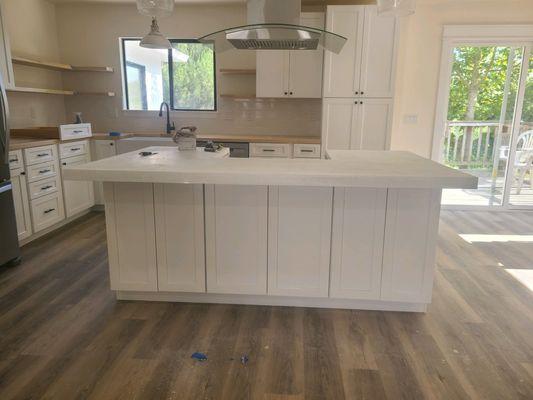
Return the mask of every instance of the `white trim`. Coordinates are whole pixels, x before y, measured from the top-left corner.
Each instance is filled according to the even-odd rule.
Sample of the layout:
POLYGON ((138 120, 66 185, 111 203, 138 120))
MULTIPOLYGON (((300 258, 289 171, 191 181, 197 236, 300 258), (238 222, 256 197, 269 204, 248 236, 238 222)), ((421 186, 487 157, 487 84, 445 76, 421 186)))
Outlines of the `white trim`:
POLYGON ((476 39, 492 41, 512 40, 515 41, 520 40, 529 41, 533 40, 533 25, 524 25, 509 24, 505 25, 445 25, 443 28, 443 39, 465 40, 469 40, 475 37, 476 39))
POLYGON ((116 291, 117 300, 150 301, 181 302, 198 303, 228 304, 243 305, 286 306, 323 308, 352 309, 409 312, 426 312, 428 304, 422 303, 399 302, 372 300, 374 301, 325 298, 314 298, 279 296, 245 295, 203 293, 139 292, 121 291, 116 291))

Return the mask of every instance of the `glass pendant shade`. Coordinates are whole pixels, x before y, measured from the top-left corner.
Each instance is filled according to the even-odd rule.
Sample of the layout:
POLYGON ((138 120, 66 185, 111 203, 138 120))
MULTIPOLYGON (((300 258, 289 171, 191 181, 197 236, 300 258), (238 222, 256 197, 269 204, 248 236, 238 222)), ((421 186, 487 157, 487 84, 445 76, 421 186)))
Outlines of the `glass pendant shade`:
POLYGON ((137 0, 137 8, 140 14, 147 16, 156 17, 166 17, 171 15, 173 11, 174 5, 174 0, 137 0))
POLYGON ((155 17, 153 17, 150 32, 145 36, 143 38, 140 43, 141 47, 153 49, 171 49, 172 46, 169 40, 163 35, 161 33, 158 26, 157 21, 155 17))
POLYGON ((413 14, 415 11, 416 4, 416 0, 377 0, 378 15, 382 16, 397 17, 405 16, 413 14))

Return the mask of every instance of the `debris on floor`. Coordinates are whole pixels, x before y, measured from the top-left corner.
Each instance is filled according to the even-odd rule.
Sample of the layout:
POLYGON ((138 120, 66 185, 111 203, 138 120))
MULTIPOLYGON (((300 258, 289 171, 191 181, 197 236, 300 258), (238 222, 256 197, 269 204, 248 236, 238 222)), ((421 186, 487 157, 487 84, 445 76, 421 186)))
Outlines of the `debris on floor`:
POLYGON ((242 354, 240 361, 241 359, 241 364, 246 365, 248 363, 249 359, 249 358, 245 353, 243 356, 242 354))
POLYGON ((191 357, 192 358, 199 361, 203 362, 208 360, 208 358, 204 353, 196 352, 192 354, 191 357))

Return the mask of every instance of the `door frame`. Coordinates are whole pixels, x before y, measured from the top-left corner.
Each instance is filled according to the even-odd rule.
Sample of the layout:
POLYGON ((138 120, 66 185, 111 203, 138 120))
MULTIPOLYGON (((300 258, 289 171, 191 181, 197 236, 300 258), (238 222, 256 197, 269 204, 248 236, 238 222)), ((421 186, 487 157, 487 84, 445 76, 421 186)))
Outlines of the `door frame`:
MULTIPOLYGON (((453 64, 452 53, 454 48, 461 45, 478 46, 488 45, 497 46, 524 47, 526 52, 533 47, 533 25, 445 25, 443 29, 443 35, 437 99, 436 103, 434 127, 432 140, 431 159, 437 162, 442 163, 442 147, 444 143, 444 133, 447 120, 452 68, 453 64)), ((483 210, 533 209, 533 206, 508 206, 509 192, 507 182, 502 201, 502 205, 475 206, 471 205, 444 205, 444 209, 483 210)), ((506 177, 514 160, 514 151, 509 151, 513 154, 509 159, 506 171, 506 177)), ((523 89, 518 99, 519 104, 523 103, 524 92, 523 89)), ((516 137, 514 130, 512 138, 515 146, 510 146, 511 150, 516 147, 516 137)), ((515 123, 512 129, 519 129, 515 123)), ((518 117, 515 112, 514 123, 518 117)), ((519 105, 520 111, 523 105, 519 105)), ((524 55, 524 63, 526 58, 524 55)))

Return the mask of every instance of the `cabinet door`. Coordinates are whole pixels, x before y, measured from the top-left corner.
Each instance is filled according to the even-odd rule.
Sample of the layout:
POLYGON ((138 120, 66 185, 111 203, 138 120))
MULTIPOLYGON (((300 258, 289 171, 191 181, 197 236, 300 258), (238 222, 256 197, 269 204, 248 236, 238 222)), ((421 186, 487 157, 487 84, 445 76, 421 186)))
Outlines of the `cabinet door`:
POLYGON ((206 248, 207 276, 207 291, 211 293, 260 294, 266 294, 267 282, 267 212, 268 186, 205 185, 206 248))
POLYGON ((441 190, 431 189, 390 189, 388 193, 383 264, 382 290, 381 295, 382 300, 424 303, 430 303, 435 265, 435 253, 438 231, 441 190))
MULTIPOLYGON (((307 51, 290 51, 290 56, 289 91, 290 97, 297 98, 322 98, 322 79, 324 52, 323 49, 307 51)), ((301 25, 307 26, 320 29, 324 29, 324 13, 302 13, 301 20, 301 25)))
POLYGON ((326 149, 345 150, 351 149, 352 123, 355 104, 353 99, 324 99, 323 104, 322 127, 322 149, 323 153, 326 149))
POLYGON ((31 221, 28 196, 26 183, 26 179, 21 170, 12 170, 11 175, 12 191, 13 195, 17 229, 18 235, 18 239, 21 240, 28 237, 32 234, 31 221))
MULTIPOLYGON (((114 156, 116 155, 116 145, 115 140, 93 140, 93 159, 98 160, 114 156)), ((103 188, 102 182, 94 182, 94 192, 95 204, 104 205, 103 188)))
POLYGON ((11 53, 9 39, 7 33, 6 24, 5 26, 3 7, 0 2, 0 73, 4 84, 6 88, 9 88, 15 86, 13 70, 11 58, 11 53))
POLYGON ((160 291, 205 292, 204 212, 203 185, 194 184, 156 184, 154 188, 157 247, 158 287, 160 291))
POLYGON ((359 81, 361 64, 364 16, 365 6, 328 6, 327 11, 326 28, 327 30, 345 37, 348 39, 340 53, 336 54, 329 51, 325 52, 324 88, 323 92, 325 97, 353 97, 359 94, 359 81))
POLYGON ((332 206, 332 188, 310 187, 280 187, 274 186, 269 188, 268 292, 271 295, 321 297, 328 297, 332 206))
POLYGON ((256 96, 259 97, 273 98, 286 97, 289 95, 289 52, 281 50, 265 50, 261 51, 257 51, 256 60, 257 65, 256 78, 256 96))
MULTIPOLYGON (((94 187, 92 181, 85 181, 63 180, 63 190, 66 214, 67 218, 90 208, 94 205, 94 187)), ((90 161, 90 157, 87 153, 86 155, 63 159, 61 163, 63 168, 65 166, 72 166, 85 164, 90 161)))
POLYGON ((359 99, 356 103, 353 115, 353 119, 351 145, 351 149, 358 150, 388 150, 390 146, 390 136, 392 112, 393 103, 392 99, 359 99))
POLYGON ((104 189, 106 201, 106 226, 108 246, 111 286, 111 290, 122 290, 145 291, 153 292, 157 291, 157 277, 154 210, 153 184, 144 183, 104 183, 104 189))
POLYGON ((386 18, 377 16, 377 6, 365 6, 364 29, 359 91, 360 89, 360 95, 367 97, 393 97, 394 87, 394 80, 396 65, 397 22, 397 18, 386 18))
POLYGON ((331 276, 330 297, 339 298, 363 299, 380 300, 383 246, 387 192, 387 189, 353 188, 335 188, 332 237, 331 276))

